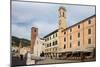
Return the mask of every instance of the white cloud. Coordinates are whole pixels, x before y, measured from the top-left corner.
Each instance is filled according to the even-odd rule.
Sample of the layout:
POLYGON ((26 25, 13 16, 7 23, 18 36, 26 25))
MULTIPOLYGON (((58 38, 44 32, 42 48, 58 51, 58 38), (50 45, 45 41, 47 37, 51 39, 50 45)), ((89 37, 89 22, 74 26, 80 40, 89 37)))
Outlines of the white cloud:
POLYGON ((20 38, 25 38, 30 40, 30 35, 31 29, 30 29, 26 27, 20 27, 14 24, 12 26, 12 35, 15 36, 19 37, 20 38))
POLYGON ((57 23, 55 24, 50 23, 50 22, 41 21, 37 21, 33 23, 31 27, 37 27, 39 32, 40 37, 44 37, 42 36, 46 35, 51 32, 55 30, 56 28, 57 30, 57 23))
POLYGON ((56 29, 57 29, 59 17, 58 19, 58 8, 61 6, 65 6, 65 7, 67 10, 67 21, 68 25, 71 25, 76 23, 94 14, 95 14, 95 7, 93 6, 86 6, 70 5, 55 4, 41 3, 21 2, 14 2, 16 1, 12 2, 12 35, 18 36, 18 37, 30 39, 30 33, 31 27, 34 27, 32 26, 39 28, 39 35, 42 37, 51 32, 55 30, 56 29))

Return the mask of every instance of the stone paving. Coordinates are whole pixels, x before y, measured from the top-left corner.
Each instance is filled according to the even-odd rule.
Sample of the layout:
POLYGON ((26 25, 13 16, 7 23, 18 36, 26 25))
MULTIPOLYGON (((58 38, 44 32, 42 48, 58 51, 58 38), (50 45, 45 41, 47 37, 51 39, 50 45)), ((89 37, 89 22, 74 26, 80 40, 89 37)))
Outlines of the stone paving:
POLYGON ((12 57, 12 60, 11 67, 19 66, 23 66, 26 65, 26 59, 24 59, 22 60, 17 57, 12 57))
MULTIPOLYGON (((78 60, 60 60, 48 58, 45 59, 43 60, 44 59, 40 60, 35 60, 37 61, 33 60, 36 61, 34 63, 38 65, 39 64, 52 64, 65 63, 73 63, 82 62, 95 61, 96 59, 96 58, 85 60, 84 61, 78 60)), ((12 67, 17 66, 22 66, 25 65, 23 66, 27 65, 26 63, 26 59, 21 60, 16 57, 13 57, 12 60, 12 67)), ((31 64, 31 65, 35 65, 33 64, 31 64)), ((33 61, 31 62, 33 63, 33 61)), ((29 63, 28 66, 29 65, 30 65, 29 63)))
POLYGON ((65 63, 72 63, 83 62, 87 62, 96 61, 96 58, 87 59, 81 60, 74 60, 76 59, 73 60, 69 59, 71 60, 65 59, 67 60, 61 60, 55 59, 47 58, 44 60, 39 61, 41 60, 37 61, 36 60, 36 64, 52 64, 65 63))
POLYGON ((80 62, 80 60, 62 60, 50 59, 49 58, 44 60, 38 61, 36 61, 36 64, 48 64, 61 63, 69 63, 80 62))

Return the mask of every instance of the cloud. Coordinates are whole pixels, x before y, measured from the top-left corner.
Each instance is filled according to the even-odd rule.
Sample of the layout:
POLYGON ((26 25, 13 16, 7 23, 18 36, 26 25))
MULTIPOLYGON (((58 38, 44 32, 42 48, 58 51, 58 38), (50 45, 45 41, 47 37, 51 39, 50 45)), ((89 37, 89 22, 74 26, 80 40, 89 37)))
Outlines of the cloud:
POLYGON ((35 23, 34 21, 32 25, 31 23, 31 25, 27 27, 28 26, 21 26, 19 27, 18 25, 14 24, 12 26, 12 35, 15 36, 22 38, 25 38, 30 40, 31 36, 30 37, 31 33, 31 27, 34 27, 38 28, 38 33, 40 37, 44 37, 42 36, 46 35, 51 32, 55 30, 56 28, 57 30, 57 22, 56 25, 48 22, 42 21, 35 21, 35 23))
POLYGON ((12 35, 14 36, 18 36, 16 37, 28 39, 30 40, 30 34, 31 30, 29 28, 25 27, 20 27, 16 25, 12 25, 12 35))
POLYGON ((46 35, 51 32, 58 28, 57 26, 57 22, 56 24, 49 23, 51 22, 39 21, 37 21, 33 23, 32 27, 36 27, 40 29, 38 29, 39 32, 39 34, 42 38, 45 34, 46 35))
POLYGON ((70 26, 90 16, 94 14, 95 14, 95 8, 94 6, 90 6, 74 5, 70 5, 56 4, 40 3, 28 2, 24 2, 12 1, 12 22, 11 20, 12 24, 12 35, 23 38, 30 39, 31 35, 30 37, 31 31, 31 27, 33 27, 33 26, 38 28, 39 30, 39 36, 42 37, 58 28, 58 26, 57 28, 59 20, 58 13, 58 9, 60 6, 64 6, 66 8, 67 12, 66 11, 67 20, 66 24, 69 26, 70 26))

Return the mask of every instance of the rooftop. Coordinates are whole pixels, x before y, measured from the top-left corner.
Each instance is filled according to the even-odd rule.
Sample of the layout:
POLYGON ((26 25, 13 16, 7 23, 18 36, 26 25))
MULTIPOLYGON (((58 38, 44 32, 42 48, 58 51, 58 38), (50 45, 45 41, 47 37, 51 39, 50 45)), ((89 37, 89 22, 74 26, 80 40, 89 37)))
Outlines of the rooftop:
POLYGON ((96 16, 95 14, 91 16, 85 19, 84 19, 77 23, 71 26, 70 26, 63 30, 64 31, 77 25, 84 22, 85 21, 96 16))
POLYGON ((45 38, 51 35, 56 32, 58 32, 58 29, 57 29, 52 32, 43 37, 44 38, 45 38))
MULTIPOLYGON (((77 25, 84 22, 85 21, 91 18, 96 16, 97 15, 93 15, 89 17, 73 25, 68 27, 67 28, 62 31, 64 31, 77 25)), ((58 32, 58 29, 57 29, 52 32, 43 37, 44 38, 45 38, 55 33, 56 32, 58 32)))

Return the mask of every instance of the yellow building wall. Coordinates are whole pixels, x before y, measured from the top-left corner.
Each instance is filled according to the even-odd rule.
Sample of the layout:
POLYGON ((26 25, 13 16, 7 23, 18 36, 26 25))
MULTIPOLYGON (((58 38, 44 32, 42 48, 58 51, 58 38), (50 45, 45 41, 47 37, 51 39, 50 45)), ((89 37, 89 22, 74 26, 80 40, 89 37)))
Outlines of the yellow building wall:
MULTIPOLYGON (((91 19, 91 24, 88 24, 88 21, 89 19, 86 20, 81 23, 78 24, 74 26, 69 28, 62 32, 62 31, 55 32, 54 34, 57 33, 57 37, 53 38, 50 40, 46 42, 46 44, 50 43, 51 41, 51 43, 56 40, 58 41, 58 44, 54 46, 48 47, 45 48, 49 51, 46 52, 55 52, 55 48, 57 48, 57 52, 61 50, 68 50, 71 49, 72 50, 77 49, 88 48, 88 47, 90 44, 88 44, 88 38, 91 37, 92 41, 91 40, 92 43, 91 44, 95 46, 94 47, 96 46, 96 20, 95 22, 96 18, 94 17, 92 18, 91 19), (91 35, 88 34, 88 29, 91 28, 91 35), (80 37, 78 39, 78 31, 80 33, 80 37), (70 41, 72 43, 72 47, 70 49, 70 41), (72 35, 72 40, 70 40, 70 35, 72 35), (64 37, 66 37, 66 42, 64 42, 64 37), (78 41, 80 41, 80 46, 78 46, 78 41), (64 49, 64 44, 66 44, 66 48, 64 49), (80 28, 78 28, 78 25, 80 25, 80 28), (72 32, 70 32, 70 29, 72 29, 72 32), (66 32, 66 34, 63 33, 66 32)), ((51 37, 53 35, 52 33, 51 37)))
POLYGON ((91 19, 91 24, 88 24, 88 20, 83 23, 84 25, 84 47, 86 48, 88 45, 89 47, 88 40, 90 37, 92 41, 90 42, 92 42, 91 45, 92 43, 95 47, 96 40, 95 36, 96 38, 96 34, 95 23, 96 25, 95 17, 94 17, 92 18, 91 19), (91 34, 89 36, 88 31, 89 27, 91 30, 91 34))
POLYGON ((81 48, 83 45, 83 25, 81 24, 79 24, 73 27, 72 28, 72 48, 81 48), (80 41, 80 46, 78 46, 78 41, 80 41), (78 37, 78 33, 80 33, 80 37, 78 37), (80 25, 80 28, 78 28, 78 25, 80 25))
POLYGON ((96 18, 94 17, 92 18, 91 19, 91 24, 88 24, 88 20, 85 21, 70 28, 66 30, 66 47, 67 45, 66 51, 68 48, 73 49, 71 50, 79 48, 81 49, 82 48, 87 48, 89 46, 88 41, 89 36, 92 40, 91 42, 93 42, 90 44, 94 45, 95 48, 96 42, 96 26, 95 28, 96 24, 96 20, 95 22, 96 18), (91 28, 91 35, 88 34, 88 29, 91 28), (80 46, 78 46, 78 39, 80 41, 80 46), (78 32, 80 32, 80 37, 78 38, 78 32), (70 48, 70 42, 72 42, 72 47, 70 48), (70 35, 72 35, 72 40, 70 40, 70 35), (78 25, 80 25, 80 28, 78 28, 78 25), (72 32, 70 32, 70 29, 72 29, 72 32))

